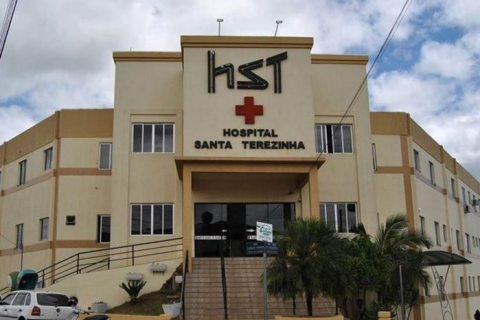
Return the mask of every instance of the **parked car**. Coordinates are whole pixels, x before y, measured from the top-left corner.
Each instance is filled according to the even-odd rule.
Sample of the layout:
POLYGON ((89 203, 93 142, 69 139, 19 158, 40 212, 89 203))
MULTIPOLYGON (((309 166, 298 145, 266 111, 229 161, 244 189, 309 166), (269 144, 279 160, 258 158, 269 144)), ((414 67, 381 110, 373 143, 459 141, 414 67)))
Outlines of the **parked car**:
POLYGON ((63 320, 76 319, 78 314, 69 302, 69 297, 63 293, 49 292, 38 292, 22 290, 18 290, 7 294, 0 302, 0 320, 9 320, 16 319, 21 320, 32 319, 59 319, 63 320))

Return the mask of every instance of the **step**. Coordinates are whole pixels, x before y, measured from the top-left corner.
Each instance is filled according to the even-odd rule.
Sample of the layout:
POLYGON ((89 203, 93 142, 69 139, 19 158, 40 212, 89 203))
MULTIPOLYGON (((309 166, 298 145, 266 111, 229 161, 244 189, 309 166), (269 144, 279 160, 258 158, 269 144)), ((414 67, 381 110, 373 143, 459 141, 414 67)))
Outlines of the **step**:
MULTIPOLYGON (((225 258, 225 273, 226 277, 228 320, 264 320, 264 302, 263 284, 261 280, 264 268, 263 263, 263 258, 225 258)), ((224 319, 224 307, 223 288, 221 272, 221 262, 219 258, 193 258, 193 270, 187 274, 185 281, 185 315, 187 320, 209 320, 224 319)), ((292 315, 292 302, 268 296, 269 319, 274 319, 275 314, 292 315)), ((314 300, 314 313, 320 316, 332 315, 335 311, 335 303, 330 299, 319 298, 314 300)), ((297 314, 306 315, 306 304, 302 298, 297 303, 297 314)))

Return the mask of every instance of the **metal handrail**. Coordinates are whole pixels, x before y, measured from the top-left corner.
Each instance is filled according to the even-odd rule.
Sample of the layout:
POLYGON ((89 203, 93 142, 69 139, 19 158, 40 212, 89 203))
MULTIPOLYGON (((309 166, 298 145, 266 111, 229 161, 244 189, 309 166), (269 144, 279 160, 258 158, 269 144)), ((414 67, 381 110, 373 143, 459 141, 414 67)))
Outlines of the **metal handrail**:
POLYGON ((189 252, 190 251, 186 250, 185 263, 184 261, 183 270, 182 289, 181 297, 182 303, 182 316, 183 320, 185 320, 185 298, 186 278, 187 274, 189 271, 189 252))
POLYGON ((221 255, 220 259, 221 261, 221 267, 222 287, 223 294, 224 312, 224 318, 225 320, 228 319, 227 299, 227 292, 226 275, 225 268, 224 253, 224 249, 223 247, 220 251, 221 255))
POLYGON ((181 251, 182 249, 171 248, 181 244, 172 242, 183 240, 181 238, 172 238, 172 239, 153 241, 132 245, 128 245, 80 252, 39 271, 39 283, 44 284, 48 279, 55 283, 72 275, 91 272, 102 269, 110 269, 111 262, 120 261, 130 261, 130 265, 135 265, 135 259, 145 258, 151 256, 157 256, 161 254, 167 254, 181 251))
POLYGON ((0 289, 0 294, 3 298, 3 294, 4 295, 10 291, 10 287, 8 286, 5 287, 0 289))

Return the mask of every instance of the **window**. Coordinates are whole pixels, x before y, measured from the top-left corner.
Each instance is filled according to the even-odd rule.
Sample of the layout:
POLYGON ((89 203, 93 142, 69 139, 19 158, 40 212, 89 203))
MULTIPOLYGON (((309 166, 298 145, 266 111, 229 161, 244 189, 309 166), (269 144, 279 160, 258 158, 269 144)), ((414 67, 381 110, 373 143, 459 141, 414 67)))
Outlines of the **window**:
POLYGON ((40 240, 47 240, 48 238, 49 219, 50 218, 42 218, 44 219, 40 219, 40 240))
POLYGON ((19 163, 19 185, 21 185, 25 184, 26 180, 26 170, 27 160, 24 160, 19 163))
POLYGON ((320 215, 321 219, 327 223, 335 228, 336 232, 342 233, 346 233, 355 232, 357 226, 356 203, 320 203, 320 215))
POLYGON ((437 246, 441 246, 440 230, 439 223, 435 221, 434 224, 435 230, 435 234, 436 244, 437 246))
POLYGON ((456 235, 457 249, 460 250, 461 250, 461 242, 459 230, 456 230, 456 235))
POLYGON ((5 297, 2 301, 2 305, 10 305, 14 299, 17 293, 18 292, 13 292, 15 293, 11 293, 5 297))
POLYGON ((0 171, 0 189, 1 191, 2 179, 2 171, 0 171))
POLYGON ((44 151, 44 170, 48 170, 52 168, 53 154, 53 148, 49 148, 44 151))
POLYGON ((414 149, 414 161, 415 169, 419 172, 421 172, 420 159, 420 155, 418 151, 414 149))
POLYGON ((373 142, 372 147, 372 152, 373 164, 373 168, 375 172, 377 169, 377 157, 376 150, 376 146, 373 142))
POLYGON ((110 241, 110 232, 111 226, 110 222, 111 220, 110 215, 100 215, 98 216, 97 225, 97 242, 100 243, 109 243, 110 241))
POLYGON ((425 223, 425 218, 423 216, 419 216, 420 220, 420 231, 422 235, 425 235, 426 234, 425 223))
POLYGON ((66 215, 66 225, 75 225, 76 223, 76 216, 72 215, 68 215, 67 217, 66 215))
POLYGON ((173 204, 135 204, 131 206, 131 235, 173 235, 173 204))
POLYGON ((455 180, 452 177, 451 180, 451 194, 454 199, 456 196, 455 180))
POLYGON ((473 201, 472 205, 475 212, 476 214, 477 212, 477 207, 476 205, 477 203, 475 195, 473 195, 473 199, 472 203, 473 201))
POLYGON ((462 199, 464 204, 466 204, 466 198, 465 189, 466 188, 462 187, 462 199))
POLYGON ((316 143, 316 153, 353 153, 352 140, 352 125, 315 125, 316 143))
POLYGON ((464 277, 460 277, 460 283, 461 293, 462 293, 466 292, 463 290, 465 290, 464 285, 464 277))
POLYGON ((466 248, 468 253, 471 253, 470 242, 470 238, 469 234, 465 233, 465 240, 466 248))
POLYGON ((26 298, 28 294, 27 292, 19 292, 15 298, 12 303, 12 306, 21 306, 25 305, 26 298))
POLYGON ((434 165, 433 163, 429 161, 430 175, 431 186, 432 185, 436 186, 435 181, 435 174, 434 165))
POLYGON ((112 143, 100 143, 99 149, 99 169, 104 170, 108 170, 112 169, 112 143))
POLYGON ((443 224, 443 238, 445 243, 447 243, 447 231, 446 226, 447 225, 443 224))
POLYGON ((19 250, 23 248, 23 224, 19 224, 17 225, 16 226, 16 246, 15 248, 19 250))
POLYGON ((133 153, 170 153, 174 152, 174 123, 163 123, 149 124, 135 123, 133 126, 133 153))

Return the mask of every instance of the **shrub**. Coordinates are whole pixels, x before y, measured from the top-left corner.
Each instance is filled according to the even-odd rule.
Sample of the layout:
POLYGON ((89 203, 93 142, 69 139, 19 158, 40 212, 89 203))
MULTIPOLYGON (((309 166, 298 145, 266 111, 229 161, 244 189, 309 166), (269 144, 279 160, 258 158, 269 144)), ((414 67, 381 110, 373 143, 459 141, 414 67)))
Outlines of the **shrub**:
POLYGON ((142 288, 146 285, 146 281, 138 280, 132 280, 128 281, 128 284, 122 283, 119 287, 126 291, 130 298, 130 300, 133 300, 137 298, 142 288))

